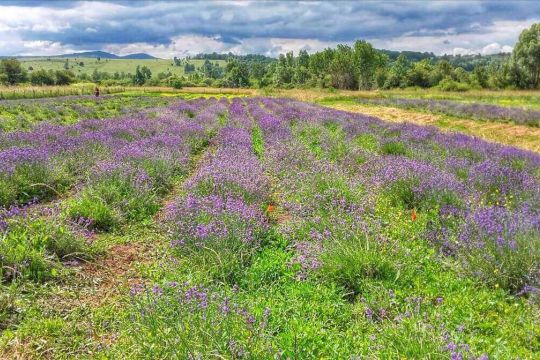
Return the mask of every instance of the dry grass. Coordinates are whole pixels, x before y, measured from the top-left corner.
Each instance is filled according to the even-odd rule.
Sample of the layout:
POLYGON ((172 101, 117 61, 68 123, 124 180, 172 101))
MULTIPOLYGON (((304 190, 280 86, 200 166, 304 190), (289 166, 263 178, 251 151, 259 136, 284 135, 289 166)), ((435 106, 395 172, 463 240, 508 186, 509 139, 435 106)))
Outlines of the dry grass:
POLYGON ((377 90, 334 90, 316 88, 312 89, 275 89, 270 92, 262 90, 257 90, 259 95, 271 95, 288 97, 303 101, 319 101, 334 98, 358 98, 405 97, 409 98, 442 99, 469 101, 478 101, 478 99, 490 103, 500 103, 504 105, 528 106, 533 104, 527 104, 527 100, 533 99, 537 102, 540 101, 540 90, 472 90, 465 92, 454 92, 442 91, 434 88, 426 89, 417 89, 413 88, 401 89, 377 90))
POLYGON ((409 122, 421 125, 429 125, 438 127, 448 131, 456 131, 476 136, 486 140, 513 146, 532 151, 540 152, 540 129, 527 126, 493 122, 485 122, 474 120, 451 118, 445 116, 389 107, 371 106, 356 104, 345 103, 341 104, 336 104, 326 106, 341 110, 355 112, 377 117, 385 121, 400 122, 409 122))
MULTIPOLYGON (((5 86, 0 86, 0 100, 24 99, 28 99, 63 96, 84 95, 90 95, 94 94, 95 84, 74 84, 76 85, 64 86, 13 86, 9 87, 5 86)), ((100 86, 100 90, 101 94, 109 94, 120 93, 126 91, 126 88, 122 86, 100 86)))
POLYGON ((258 90, 254 89, 240 88, 222 88, 200 87, 187 87, 180 89, 175 89, 171 87, 144 87, 125 87, 125 92, 157 93, 168 94, 195 94, 199 95, 203 94, 210 95, 218 95, 223 94, 227 95, 250 96, 255 96, 259 94, 258 90))

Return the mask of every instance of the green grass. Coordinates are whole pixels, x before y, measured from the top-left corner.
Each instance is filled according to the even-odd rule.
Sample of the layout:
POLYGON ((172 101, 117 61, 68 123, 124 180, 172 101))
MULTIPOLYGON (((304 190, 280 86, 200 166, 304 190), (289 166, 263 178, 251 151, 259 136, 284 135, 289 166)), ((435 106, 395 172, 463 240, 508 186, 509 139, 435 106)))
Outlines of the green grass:
MULTIPOLYGON (((161 72, 165 73, 170 72, 177 75, 184 75, 184 66, 174 66, 173 59, 104 59, 98 60, 95 58, 20 58, 23 68, 27 69, 31 67, 35 70, 41 69, 48 70, 63 70, 66 59, 69 61, 69 69, 76 74, 86 74, 91 76, 95 69, 100 72, 107 72, 111 74, 124 72, 126 74, 130 73, 134 74, 137 66, 144 66, 148 67, 154 76, 161 72), (84 66, 78 65, 83 62, 84 66)), ((205 60, 190 60, 190 63, 198 67, 202 66, 205 60)), ((225 60, 217 60, 211 62, 220 64, 220 66, 225 66, 225 60)))
POLYGON ((352 95, 329 95, 316 101, 320 104, 328 106, 339 104, 355 104, 355 98, 362 98, 370 99, 377 98, 400 98, 423 99, 450 100, 460 102, 490 104, 511 107, 519 107, 535 109, 540 109, 540 95, 533 92, 523 94, 519 92, 461 92, 457 93, 449 92, 439 92, 435 90, 424 90, 407 89, 403 90, 385 90, 373 92, 362 92, 352 95))
POLYGON ((36 124, 43 121, 54 124, 63 125, 72 124, 84 119, 103 119, 136 112, 142 109, 167 105, 172 99, 165 97, 150 97, 144 94, 130 96, 118 95, 102 97, 97 99, 92 96, 57 98, 34 100, 20 100, 8 101, 0 103, 0 129, 4 131, 25 130, 31 129, 36 124))

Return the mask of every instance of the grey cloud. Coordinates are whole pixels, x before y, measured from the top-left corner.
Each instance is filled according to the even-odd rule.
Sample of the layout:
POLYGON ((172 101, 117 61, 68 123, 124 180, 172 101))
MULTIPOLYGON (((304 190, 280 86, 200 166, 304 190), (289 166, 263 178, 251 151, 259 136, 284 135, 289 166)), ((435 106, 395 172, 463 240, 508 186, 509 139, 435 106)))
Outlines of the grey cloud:
MULTIPOLYGON (((449 34, 487 34, 489 27, 497 20, 523 20, 540 13, 540 3, 525 1, 503 2, 471 1, 448 1, 426 2, 415 1, 389 2, 236 2, 229 1, 171 2, 136 2, 112 1, 107 3, 115 6, 114 11, 97 12, 88 17, 81 9, 84 5, 86 10, 99 7, 102 3, 60 2, 35 1, 25 2, 10 1, 0 3, 0 11, 3 6, 41 7, 49 15, 49 21, 66 22, 70 27, 61 31, 51 31, 29 27, 13 30, 22 41, 42 40, 56 42, 76 48, 87 49, 102 48, 111 44, 145 43, 155 45, 170 45, 174 37, 182 35, 197 35, 215 38, 230 46, 239 45, 246 39, 255 38, 315 39, 328 42, 350 42, 356 39, 392 39, 403 35, 423 37, 430 36, 443 36, 449 34)), ((491 38, 486 44, 498 40, 491 38)))

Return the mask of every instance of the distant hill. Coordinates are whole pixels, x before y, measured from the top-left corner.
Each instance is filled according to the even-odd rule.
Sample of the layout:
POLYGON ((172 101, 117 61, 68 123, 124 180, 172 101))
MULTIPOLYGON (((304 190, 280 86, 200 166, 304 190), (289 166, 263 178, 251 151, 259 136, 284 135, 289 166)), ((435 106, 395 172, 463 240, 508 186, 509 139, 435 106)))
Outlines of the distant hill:
POLYGON ((214 52, 212 53, 200 53, 190 58, 190 59, 207 60, 225 60, 234 59, 242 61, 251 62, 270 63, 277 60, 274 58, 263 55, 257 54, 235 55, 231 52, 227 53, 218 53, 214 52))
POLYGON ((124 59, 137 59, 141 60, 148 59, 157 59, 157 58, 145 53, 134 53, 136 54, 131 54, 119 57, 117 58, 124 59))
POLYGON ((48 57, 55 58, 91 58, 114 59, 155 59, 157 58, 145 53, 139 53, 131 54, 123 56, 119 56, 114 54, 102 51, 89 51, 87 52, 82 52, 52 56, 48 57))
POLYGON ((500 54, 484 55, 477 54, 473 55, 444 55, 437 58, 439 60, 445 60, 455 66, 461 67, 468 71, 472 71, 475 66, 479 65, 488 66, 492 63, 497 63, 502 64, 510 58, 511 54, 507 53, 498 53, 500 54))
POLYGON ((390 61, 395 61, 400 55, 404 55, 409 61, 414 62, 420 61, 424 59, 429 59, 431 60, 436 59, 436 55, 431 52, 426 52, 404 51, 397 51, 381 49, 379 51, 385 54, 389 57, 390 61))

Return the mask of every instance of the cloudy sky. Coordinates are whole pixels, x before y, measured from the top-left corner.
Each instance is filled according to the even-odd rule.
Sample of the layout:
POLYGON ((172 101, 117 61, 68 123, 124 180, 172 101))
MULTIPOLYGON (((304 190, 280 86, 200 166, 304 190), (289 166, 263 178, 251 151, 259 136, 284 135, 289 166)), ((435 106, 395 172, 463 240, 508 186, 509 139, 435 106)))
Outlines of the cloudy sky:
POLYGON ((0 55, 49 55, 88 50, 103 50, 122 55, 138 52, 145 52, 161 58, 179 57, 204 52, 258 53, 273 56, 286 51, 305 49, 311 52, 341 43, 352 43, 357 39, 366 39, 379 48, 398 50, 432 51, 437 54, 497 53, 511 51, 521 31, 540 20, 540 1, 459 1, 315 2, 208 1, 173 2, 119 1, 96 2, 56 1, 8 1, 0 1, 0 55))

